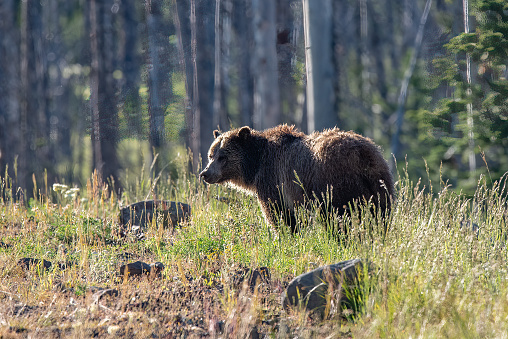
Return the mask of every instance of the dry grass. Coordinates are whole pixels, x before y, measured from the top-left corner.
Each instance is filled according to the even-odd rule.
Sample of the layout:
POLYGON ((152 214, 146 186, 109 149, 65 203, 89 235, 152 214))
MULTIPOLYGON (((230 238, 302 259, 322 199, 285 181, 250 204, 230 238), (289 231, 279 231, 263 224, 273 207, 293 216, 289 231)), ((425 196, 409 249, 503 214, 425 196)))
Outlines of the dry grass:
POLYGON ((183 175, 179 179, 169 178, 137 183, 121 197, 111 196, 109 186, 94 176, 75 196, 63 188, 23 205, 12 202, 8 178, 3 178, 0 207, 0 239, 9 246, 0 247, 0 337, 225 337, 327 337, 331 338, 366 337, 505 337, 508 332, 508 298, 506 234, 507 211, 505 181, 489 184, 482 178, 474 197, 466 198, 443 186, 437 194, 402 177, 397 184, 398 199, 392 214, 387 235, 368 213, 341 224, 350 230, 347 237, 331 236, 317 215, 300 212, 300 221, 306 226, 298 235, 290 235, 284 227, 275 230, 266 225, 254 199, 218 186, 207 187, 183 175), (356 312, 336 310, 325 320, 314 319, 304 312, 281 309, 281 295, 290 278, 314 267, 358 257, 371 261, 380 269, 362 288, 356 312), (191 221, 174 230, 158 228, 154 223, 146 232, 145 240, 139 241, 133 237, 119 238, 115 235, 119 207, 149 196, 181 201, 192 204, 193 214, 191 221), (160 279, 138 278, 124 279, 117 274, 121 264, 138 260, 148 262, 162 261, 166 267, 160 279), (253 292, 240 277, 240 272, 265 265, 270 269, 271 279, 253 292), (16 262, 23 257, 46 259, 54 264, 47 272, 37 267, 27 271, 21 269, 16 262), (115 289, 115 294, 100 296, 104 289, 115 289), (58 262, 69 262, 68 268, 59 269, 58 262))

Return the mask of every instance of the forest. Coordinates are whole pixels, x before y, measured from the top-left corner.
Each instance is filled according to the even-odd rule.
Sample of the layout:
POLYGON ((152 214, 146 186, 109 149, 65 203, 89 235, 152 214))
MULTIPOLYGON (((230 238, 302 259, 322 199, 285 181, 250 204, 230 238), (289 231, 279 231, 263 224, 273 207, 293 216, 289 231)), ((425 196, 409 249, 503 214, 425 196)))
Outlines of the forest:
POLYGON ((440 0, 369 1, 231 0, 178 0, 28 1, 5 0, 0 5, 0 166, 30 197, 35 180, 62 183, 82 186, 94 170, 115 183, 118 190, 133 176, 147 175, 173 171, 171 159, 178 153, 189 154, 189 170, 195 173, 203 166, 202 159, 212 140, 212 130, 248 125, 257 129, 264 129, 282 123, 294 124, 305 133, 335 126, 363 134, 382 146, 386 158, 408 171, 412 179, 425 178, 471 193, 482 173, 494 181, 508 169, 508 69, 508 27, 507 5, 503 0, 475 0, 467 2, 440 0))

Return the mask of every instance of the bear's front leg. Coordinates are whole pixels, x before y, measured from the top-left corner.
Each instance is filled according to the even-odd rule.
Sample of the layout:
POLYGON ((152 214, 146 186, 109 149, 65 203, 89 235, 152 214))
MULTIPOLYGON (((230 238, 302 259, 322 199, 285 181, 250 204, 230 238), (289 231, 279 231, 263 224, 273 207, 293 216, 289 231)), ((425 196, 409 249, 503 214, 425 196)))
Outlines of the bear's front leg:
POLYGON ((290 227, 292 233, 296 233, 296 228, 297 222, 296 217, 293 211, 287 208, 279 201, 273 201, 269 199, 265 200, 258 198, 264 216, 268 223, 274 226, 278 225, 280 221, 284 224, 290 227))

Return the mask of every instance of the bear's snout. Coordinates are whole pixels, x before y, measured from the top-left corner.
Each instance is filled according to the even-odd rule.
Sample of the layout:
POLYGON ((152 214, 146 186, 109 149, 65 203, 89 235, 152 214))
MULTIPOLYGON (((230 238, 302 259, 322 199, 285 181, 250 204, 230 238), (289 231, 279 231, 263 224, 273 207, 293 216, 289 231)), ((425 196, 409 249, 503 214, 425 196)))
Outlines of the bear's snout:
POLYGON ((212 172, 207 167, 206 169, 202 171, 199 175, 200 179, 204 180, 205 182, 209 184, 213 184, 217 182, 216 178, 215 177, 212 172))
POLYGON ((203 181, 208 182, 209 178, 209 174, 207 170, 207 169, 203 170, 199 175, 200 179, 205 180, 203 181))

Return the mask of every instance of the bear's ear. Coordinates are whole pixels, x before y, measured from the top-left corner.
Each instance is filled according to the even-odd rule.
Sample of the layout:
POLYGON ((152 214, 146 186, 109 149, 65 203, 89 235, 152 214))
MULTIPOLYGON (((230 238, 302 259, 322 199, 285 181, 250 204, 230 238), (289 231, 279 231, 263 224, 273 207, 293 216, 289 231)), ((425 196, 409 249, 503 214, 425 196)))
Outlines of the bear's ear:
POLYGON ((245 139, 250 136, 251 132, 251 129, 247 126, 241 127, 238 133, 238 136, 243 139, 245 139))
POLYGON ((216 137, 220 136, 220 134, 219 130, 214 130, 213 132, 214 138, 218 138, 216 137))

